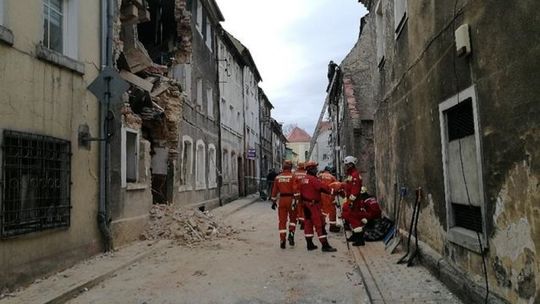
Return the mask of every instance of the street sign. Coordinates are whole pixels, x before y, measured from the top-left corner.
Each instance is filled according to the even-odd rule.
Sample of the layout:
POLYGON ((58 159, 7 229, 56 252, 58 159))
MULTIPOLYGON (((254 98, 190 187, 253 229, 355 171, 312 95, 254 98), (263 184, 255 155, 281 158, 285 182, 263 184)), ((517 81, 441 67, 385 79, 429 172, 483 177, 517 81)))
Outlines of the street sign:
POLYGON ((255 159, 256 157, 256 149, 254 148, 249 148, 247 152, 247 158, 250 159, 255 159))
POLYGON ((105 103, 105 95, 107 92, 107 86, 110 94, 110 103, 118 103, 122 101, 122 94, 129 89, 130 85, 120 77, 120 75, 114 69, 109 67, 105 67, 92 83, 87 88, 100 100, 98 101, 105 103))

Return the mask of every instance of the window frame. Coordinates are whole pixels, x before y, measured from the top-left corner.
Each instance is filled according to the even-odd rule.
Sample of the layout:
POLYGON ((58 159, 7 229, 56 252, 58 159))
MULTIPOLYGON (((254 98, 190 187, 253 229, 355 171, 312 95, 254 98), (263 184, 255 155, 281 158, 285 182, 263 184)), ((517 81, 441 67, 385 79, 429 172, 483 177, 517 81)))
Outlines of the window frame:
POLYGON ((179 185, 179 192, 191 190, 193 189, 193 170, 194 150, 193 139, 187 135, 182 136, 182 146, 180 158, 180 176, 182 177, 184 170, 184 166, 187 165, 188 167, 185 172, 185 174, 181 180, 184 183, 179 185), (186 142, 190 144, 190 152, 187 160, 184 165, 184 157, 186 146, 186 142))
MULTIPOLYGON (((78 59, 79 33, 78 34, 79 26, 78 22, 79 18, 79 14, 80 0, 61 0, 62 4, 62 50, 60 51, 52 49, 44 43, 44 34, 43 27, 41 28, 42 34, 41 32, 42 45, 46 48, 52 51, 63 55, 72 59, 78 59)), ((41 0, 42 13, 42 27, 45 20, 44 7, 49 0, 41 0)))
POLYGON ((217 188, 217 154, 216 149, 214 144, 209 144, 208 147, 208 157, 209 161, 208 172, 208 188, 210 189, 217 188), (213 151, 213 153, 210 152, 213 151))
POLYGON ((475 132, 474 134, 478 181, 478 190, 480 194, 479 203, 481 209, 482 223, 482 231, 480 234, 484 250, 488 248, 487 233, 486 199, 484 189, 484 181, 482 155, 482 148, 480 134, 480 120, 478 112, 478 104, 476 94, 476 87, 473 85, 439 104, 439 111, 441 142, 444 184, 446 211, 446 219, 447 237, 449 241, 464 247, 474 252, 480 253, 476 232, 459 226, 454 226, 455 221, 453 213, 453 209, 451 200, 448 161, 448 147, 449 143, 448 138, 448 126, 445 112, 461 102, 471 98, 475 132))
POLYGON ((206 147, 205 143, 201 140, 197 140, 195 150, 195 190, 201 190, 206 189, 206 147), (201 147, 202 152, 199 154, 199 147, 201 147), (201 156, 203 159, 199 159, 201 156))
POLYGON ((208 87, 206 90, 207 100, 207 113, 209 118, 214 119, 215 115, 214 114, 214 100, 213 91, 212 87, 208 87))
POLYGON ((139 180, 139 169, 140 147, 140 141, 141 137, 140 130, 136 130, 131 128, 126 127, 122 127, 121 144, 121 184, 122 188, 126 188, 128 184, 136 184, 139 180), (136 149, 136 166, 135 170, 136 174, 136 181, 132 182, 127 180, 128 171, 127 164, 127 139, 128 133, 136 134, 136 145, 135 143, 136 149))

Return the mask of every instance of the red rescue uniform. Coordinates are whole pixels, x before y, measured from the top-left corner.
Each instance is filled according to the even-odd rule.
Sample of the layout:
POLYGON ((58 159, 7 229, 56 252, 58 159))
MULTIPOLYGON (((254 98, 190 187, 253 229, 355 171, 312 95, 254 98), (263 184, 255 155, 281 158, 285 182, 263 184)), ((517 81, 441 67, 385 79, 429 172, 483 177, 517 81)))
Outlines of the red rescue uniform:
POLYGON ((356 232, 361 232, 363 228, 364 224, 362 219, 368 219, 368 213, 362 205, 362 201, 360 198, 361 189, 362 185, 362 181, 361 177, 356 168, 352 167, 347 170, 347 176, 344 182, 345 182, 344 189, 347 202, 343 205, 342 210, 342 217, 350 224, 353 231, 356 232))
MULTIPOLYGON (((324 193, 321 194, 321 199, 323 215, 328 217, 330 226, 336 226, 336 207, 334 203, 335 195, 331 195, 324 193)), ((329 171, 324 171, 318 176, 322 183, 328 186, 332 183, 338 181, 329 171)))
POLYGON ((327 241, 327 235, 324 227, 326 223, 321 211, 321 192, 329 194, 333 194, 332 190, 329 186, 322 183, 317 177, 310 175, 306 175, 300 186, 300 193, 302 199, 305 219, 304 220, 304 231, 306 239, 314 236, 314 232, 313 229, 315 228, 320 242, 324 245, 327 241))
POLYGON ((296 227, 296 211, 293 209, 294 183, 293 173, 289 170, 285 170, 274 179, 271 199, 274 201, 278 200, 278 214, 279 220, 278 227, 281 241, 285 241, 287 230, 287 219, 288 221, 288 228, 290 233, 294 234, 296 227))
POLYGON ((370 197, 368 198, 363 200, 362 205, 362 207, 366 210, 367 214, 367 219, 370 221, 381 218, 382 212, 380 206, 375 197, 370 197))
POLYGON ((294 181, 295 196, 297 200, 296 215, 296 216, 300 225, 304 226, 304 219, 303 206, 300 193, 300 186, 302 182, 302 181, 307 174, 305 170, 301 169, 298 169, 293 173, 294 181))

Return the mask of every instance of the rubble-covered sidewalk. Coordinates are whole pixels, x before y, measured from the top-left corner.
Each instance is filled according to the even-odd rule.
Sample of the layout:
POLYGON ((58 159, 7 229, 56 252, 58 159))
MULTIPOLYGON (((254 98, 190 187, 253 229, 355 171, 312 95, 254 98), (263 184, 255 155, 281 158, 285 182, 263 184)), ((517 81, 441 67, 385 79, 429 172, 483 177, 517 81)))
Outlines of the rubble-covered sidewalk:
POLYGON ((212 240, 227 237, 233 237, 237 232, 223 220, 228 215, 257 201, 259 196, 251 195, 210 211, 202 212, 196 209, 181 208, 177 209, 167 205, 155 205, 150 212, 150 220, 145 231, 141 236, 142 240, 108 253, 104 253, 77 264, 72 267, 42 279, 37 279, 29 287, 13 292, 5 292, 0 294, 0 304, 33 303, 63 303, 99 284, 103 281, 115 276, 118 271, 131 267, 139 261, 166 248, 176 246, 184 246, 189 248, 208 245, 212 240))

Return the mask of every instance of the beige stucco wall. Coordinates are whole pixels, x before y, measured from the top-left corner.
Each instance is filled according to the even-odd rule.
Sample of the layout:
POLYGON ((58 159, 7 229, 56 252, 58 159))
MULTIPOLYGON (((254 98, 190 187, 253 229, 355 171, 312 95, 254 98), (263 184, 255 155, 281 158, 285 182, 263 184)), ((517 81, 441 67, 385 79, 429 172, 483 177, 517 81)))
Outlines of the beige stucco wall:
POLYGON ((292 143, 287 143, 286 146, 291 149, 296 153, 298 154, 298 161, 300 162, 304 162, 306 161, 305 156, 305 152, 308 151, 309 151, 309 147, 310 143, 308 142, 294 142, 292 143))
POLYGON ((0 129, 8 129, 57 137, 71 141, 72 156, 71 161, 71 226, 66 229, 47 230, 0 241, 0 288, 29 281, 35 275, 46 273, 66 266, 84 257, 99 251, 101 246, 96 220, 98 200, 98 144, 93 142, 90 151, 78 147, 78 127, 82 124, 89 124, 91 135, 98 136, 98 101, 86 88, 97 75, 100 64, 100 36, 99 1, 80 1, 79 14, 79 52, 78 61, 83 62, 85 66, 85 75, 80 75, 66 69, 58 67, 36 58, 36 46, 42 38, 42 2, 38 0, 6 0, 4 10, 6 16, 4 26, 10 29, 14 36, 14 45, 10 46, 0 43, 0 113, 0 129))

